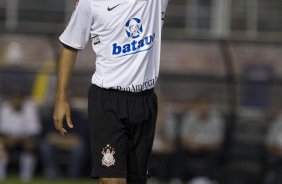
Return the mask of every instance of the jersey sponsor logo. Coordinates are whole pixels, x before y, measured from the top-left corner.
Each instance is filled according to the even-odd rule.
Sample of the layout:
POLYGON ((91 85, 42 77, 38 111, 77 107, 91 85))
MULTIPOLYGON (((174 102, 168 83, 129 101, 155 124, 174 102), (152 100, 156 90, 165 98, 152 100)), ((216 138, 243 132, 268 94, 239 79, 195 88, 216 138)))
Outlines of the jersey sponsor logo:
POLYGON ((116 90, 120 91, 131 92, 140 92, 145 90, 150 89, 154 87, 157 81, 158 77, 156 77, 153 79, 148 80, 141 84, 132 84, 131 86, 127 87, 118 86, 117 85, 116 90))
POLYGON ((119 4, 115 6, 110 8, 109 6, 107 10, 110 11, 111 11, 119 6, 121 4, 119 4))
POLYGON ((104 148, 103 149, 101 153, 103 154, 102 162, 102 166, 103 165, 107 167, 111 167, 109 166, 115 165, 115 160, 114 155, 115 153, 114 148, 112 148, 109 144, 104 148))
POLYGON ((134 41, 130 42, 132 43, 127 43, 122 45, 115 42, 112 46, 112 55, 116 56, 116 58, 139 53, 139 52, 143 52, 148 51, 154 46, 155 40, 155 33, 151 34, 152 35, 147 35, 144 37, 142 37, 143 33, 143 27, 141 19, 137 18, 133 18, 126 22, 125 26, 125 30, 127 37, 134 41))
POLYGON ((141 33, 143 33, 143 27, 140 19, 138 18, 133 18, 128 21, 127 20, 126 27, 126 33, 129 38, 131 38, 135 39, 140 37, 141 33))

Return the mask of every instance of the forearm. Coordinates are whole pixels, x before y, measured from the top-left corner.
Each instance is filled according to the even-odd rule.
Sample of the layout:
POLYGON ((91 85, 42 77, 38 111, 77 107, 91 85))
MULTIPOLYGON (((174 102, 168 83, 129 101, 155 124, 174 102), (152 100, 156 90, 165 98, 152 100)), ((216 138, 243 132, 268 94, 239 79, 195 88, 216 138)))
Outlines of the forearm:
POLYGON ((63 48, 58 64, 57 79, 57 85, 56 96, 56 100, 65 100, 66 98, 66 93, 68 85, 74 66, 77 55, 77 51, 72 50, 65 48, 63 48))

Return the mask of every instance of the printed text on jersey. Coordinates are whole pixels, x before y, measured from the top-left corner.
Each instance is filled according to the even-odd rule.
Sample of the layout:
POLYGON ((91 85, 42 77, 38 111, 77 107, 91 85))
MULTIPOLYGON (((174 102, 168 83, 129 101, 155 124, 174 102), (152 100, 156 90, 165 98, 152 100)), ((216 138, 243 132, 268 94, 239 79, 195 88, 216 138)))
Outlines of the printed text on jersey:
POLYGON ((112 44, 112 55, 116 57, 116 58, 139 53, 148 51, 152 48, 153 48, 155 41, 155 32, 151 35, 147 35, 144 37, 142 37, 143 32, 143 28, 142 24, 141 19, 137 18, 133 18, 128 21, 127 21, 125 26, 126 28, 126 33, 127 37, 134 41, 124 44, 116 43, 112 44))

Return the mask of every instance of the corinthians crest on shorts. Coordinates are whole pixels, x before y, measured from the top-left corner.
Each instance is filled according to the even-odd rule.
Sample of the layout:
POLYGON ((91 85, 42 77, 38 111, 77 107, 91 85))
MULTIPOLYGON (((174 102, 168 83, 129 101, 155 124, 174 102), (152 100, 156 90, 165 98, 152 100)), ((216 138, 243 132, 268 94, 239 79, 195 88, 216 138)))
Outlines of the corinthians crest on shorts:
POLYGON ((102 162, 102 166, 103 165, 107 167, 109 167, 115 164, 115 160, 114 155, 115 153, 114 148, 113 148, 109 145, 108 145, 104 148, 103 149, 101 153, 103 154, 102 162))

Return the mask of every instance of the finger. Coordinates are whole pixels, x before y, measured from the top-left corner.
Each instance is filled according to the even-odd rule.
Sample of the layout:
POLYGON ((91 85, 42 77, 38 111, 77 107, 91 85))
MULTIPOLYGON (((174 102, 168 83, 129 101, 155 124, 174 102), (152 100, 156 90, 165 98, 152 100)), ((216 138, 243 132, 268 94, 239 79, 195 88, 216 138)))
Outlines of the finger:
POLYGON ((66 118, 67 124, 69 128, 73 128, 73 124, 71 118, 70 110, 69 109, 66 113, 66 118))
POLYGON ((68 132, 63 128, 61 128, 59 131, 62 136, 63 136, 68 132))
POLYGON ((54 126, 58 131, 58 119, 54 114, 53 120, 54 118, 54 126))
POLYGON ((63 128, 63 119, 59 118, 56 123, 56 129, 61 132, 63 128))
POLYGON ((60 128, 59 124, 60 126, 60 123, 61 119, 60 121, 61 117, 60 119, 59 117, 55 112, 53 115, 54 122, 54 126, 58 131, 60 128))
POLYGON ((55 127, 58 131, 59 130, 62 128, 62 119, 58 118, 56 118, 54 122, 55 127))

